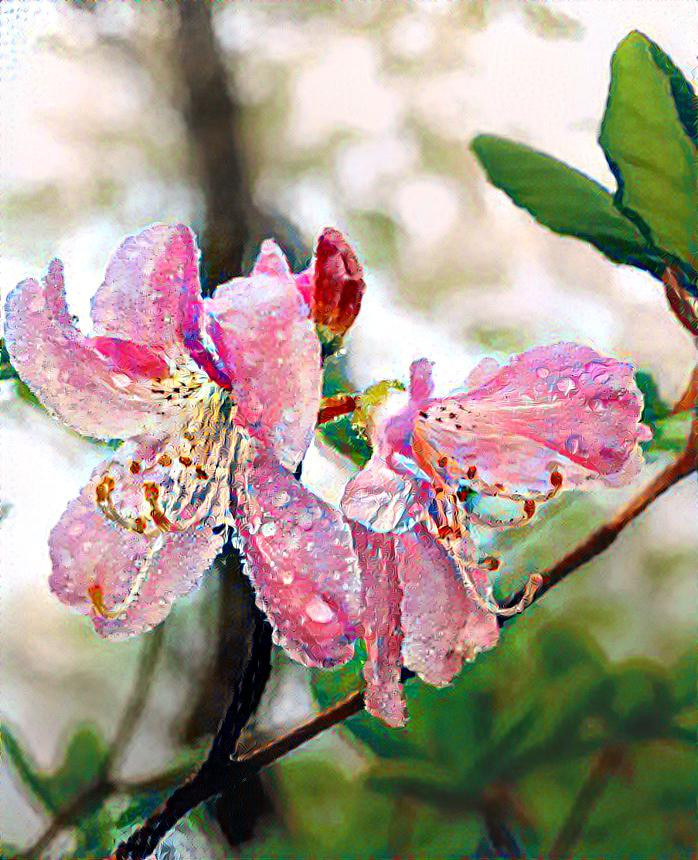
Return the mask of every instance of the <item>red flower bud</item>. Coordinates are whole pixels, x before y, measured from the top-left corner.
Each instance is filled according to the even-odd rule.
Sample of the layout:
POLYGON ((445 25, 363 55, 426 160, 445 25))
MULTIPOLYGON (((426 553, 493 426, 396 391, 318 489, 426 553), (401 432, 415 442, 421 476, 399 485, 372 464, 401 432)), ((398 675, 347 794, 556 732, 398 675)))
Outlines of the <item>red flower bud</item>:
POLYGON ((319 236, 316 248, 311 299, 311 315, 317 326, 323 342, 329 343, 342 337, 352 325, 359 311, 365 287, 362 268, 353 250, 339 231, 327 227, 319 236))

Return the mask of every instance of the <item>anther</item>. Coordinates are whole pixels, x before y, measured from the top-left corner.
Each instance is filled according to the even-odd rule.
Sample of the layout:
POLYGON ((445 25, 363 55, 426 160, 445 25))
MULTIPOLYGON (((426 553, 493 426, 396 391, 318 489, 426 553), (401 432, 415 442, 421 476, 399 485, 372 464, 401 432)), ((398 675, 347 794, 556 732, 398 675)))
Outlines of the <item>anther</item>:
POLYGON ((550 478, 550 483, 553 487, 558 488, 561 486, 563 479, 562 473, 556 470, 551 473, 550 478))
POLYGON ((501 563, 499 559, 494 556, 488 556, 483 558, 480 564, 487 569, 491 571, 495 571, 499 568, 501 563))
POLYGON ((470 479, 474 479, 477 473, 477 467, 473 465, 468 468, 466 473, 468 478, 470 479))
POLYGON ((167 454, 162 454, 158 459, 158 464, 164 467, 168 467, 172 465, 172 458, 167 454))
POLYGON ((134 521, 134 531, 140 534, 144 533, 147 525, 145 518, 141 516, 137 516, 134 521))
POLYGON ((96 498, 98 502, 106 502, 115 485, 114 479, 107 474, 95 488, 96 498))
POLYGON ((152 503, 158 500, 159 494, 159 487, 155 483, 151 482, 146 482, 143 486, 144 495, 147 501, 152 503))
POLYGON ((202 467, 198 466, 195 469, 195 471, 197 478, 204 480, 208 478, 208 474, 207 473, 202 467))
POLYGON ((527 499, 524 503, 523 507, 525 515, 530 519, 534 514, 536 509, 536 505, 535 501, 531 499, 527 499))
POLYGON ((187 467, 191 466, 193 461, 190 457, 184 456, 179 456, 179 461, 183 466, 187 467))
POLYGON ((439 457, 438 463, 439 467, 444 468, 446 467, 448 462, 448 458, 444 456, 440 458, 439 457))
POLYGON ((141 469, 141 465, 139 461, 133 460, 130 464, 129 468, 131 473, 136 474, 140 473, 141 469))

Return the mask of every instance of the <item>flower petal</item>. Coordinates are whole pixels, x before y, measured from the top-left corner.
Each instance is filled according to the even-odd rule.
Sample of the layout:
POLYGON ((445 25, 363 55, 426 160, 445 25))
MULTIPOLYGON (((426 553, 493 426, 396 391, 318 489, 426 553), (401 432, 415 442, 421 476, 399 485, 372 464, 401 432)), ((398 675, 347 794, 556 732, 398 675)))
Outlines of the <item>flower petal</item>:
POLYGON ((108 638, 122 638, 152 629, 166 617, 174 600, 186 594, 196 586, 221 549, 224 535, 212 533, 212 523, 204 521, 184 532, 149 538, 110 522, 95 504, 95 482, 104 471, 101 466, 77 499, 72 501, 51 534, 49 544, 53 569, 49 581, 51 589, 61 601, 90 617, 98 633, 108 638), (116 611, 116 617, 110 617, 111 611, 116 611))
POLYGON ((155 429, 174 409, 173 405, 153 396, 151 375, 164 376, 168 373, 167 365, 159 356, 145 347, 115 338, 86 338, 74 325, 66 306, 62 263, 54 260, 41 284, 32 279, 20 283, 7 298, 5 332, 7 349, 19 374, 46 407, 78 432, 100 438, 125 438, 155 429))
POLYGON ((498 639, 499 629, 496 617, 479 607, 468 595, 455 565, 445 550, 422 525, 402 535, 396 539, 396 553, 403 594, 402 605, 402 629, 404 633, 402 652, 406 666, 416 672, 425 682, 438 686, 445 685, 459 672, 464 661, 473 659, 478 652, 494 647, 498 639))
POLYGON ((366 681, 365 706, 370 713, 380 718, 390 726, 403 726, 407 720, 406 706, 400 681, 402 664, 401 647, 403 636, 400 624, 402 592, 399 575, 396 548, 400 539, 391 534, 374 534, 355 522, 351 528, 362 571, 363 593, 362 633, 367 647, 367 658, 364 667, 364 676, 366 681))
POLYGON ((647 429, 639 423, 643 399, 633 380, 632 367, 575 344, 558 344, 524 352, 491 376, 482 385, 466 393, 433 401, 415 422, 414 448, 417 459, 450 482, 466 478, 467 471, 476 468, 479 479, 491 484, 502 484, 503 491, 544 492, 550 488, 551 472, 560 471, 567 485, 582 485, 598 479, 611 486, 629 482, 638 472, 643 460, 639 442, 646 438, 647 429))
POLYGON ((327 667, 345 662, 352 657, 356 620, 359 616, 361 584, 350 531, 339 512, 327 505, 306 489, 267 452, 260 452, 252 465, 248 477, 249 500, 240 504, 238 514, 239 529, 247 562, 246 569, 257 591, 258 603, 274 626, 276 639, 293 658, 306 665, 327 667))
POLYGON ((187 342, 198 340, 203 311, 198 270, 199 253, 191 230, 184 225, 155 224, 125 239, 112 257, 107 267, 104 282, 92 299, 92 315, 96 331, 100 334, 116 336, 147 345, 176 359, 188 355, 187 342))
POLYGON ((218 288, 213 298, 205 300, 208 330, 232 380, 232 390, 239 402, 239 418, 253 435, 269 446, 284 466, 294 469, 302 458, 312 439, 321 397, 321 365, 320 344, 302 298, 295 285, 287 265, 283 266, 279 258, 280 252, 273 243, 266 243, 252 277, 236 279, 218 288))
POLYGON ((425 502, 421 488, 421 483, 390 468, 380 456, 374 455, 364 468, 349 481, 345 489, 341 504, 342 511, 347 518, 360 523, 376 532, 391 532, 410 527, 423 511, 425 502))

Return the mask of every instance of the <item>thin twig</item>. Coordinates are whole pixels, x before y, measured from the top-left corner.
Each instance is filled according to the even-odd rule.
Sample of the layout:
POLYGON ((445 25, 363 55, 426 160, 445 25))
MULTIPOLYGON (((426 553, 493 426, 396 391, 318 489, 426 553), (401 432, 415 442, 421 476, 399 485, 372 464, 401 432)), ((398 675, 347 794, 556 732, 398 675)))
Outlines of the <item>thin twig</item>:
POLYGON ((624 761, 624 753, 621 747, 608 747, 600 752, 596 758, 585 781, 581 787, 563 824, 551 847, 549 857, 556 858, 570 856, 571 852, 578 840, 595 806, 605 791, 612 777, 618 772, 624 761))
POLYGON ((182 785, 140 826, 116 850, 113 855, 120 860, 139 860, 150 855, 164 835, 183 817, 202 802, 221 793, 232 786, 240 783, 242 774, 249 776, 253 771, 239 765, 234 758, 240 736, 251 715, 256 709, 269 676, 271 665, 272 633, 270 624, 262 612, 255 607, 254 626, 247 664, 242 672, 230 706, 217 733, 208 756, 199 770, 182 785), (231 779, 231 768, 235 771, 231 779))
POLYGON ((151 683, 162 649, 165 627, 159 626, 145 637, 135 678, 128 702, 123 712, 96 779, 81 792, 65 807, 59 811, 43 833, 21 856, 30 860, 38 858, 58 834, 64 829, 76 823, 85 811, 110 795, 115 790, 115 784, 110 775, 129 743, 144 710, 151 688, 151 683))
MULTIPOLYGON (((608 548, 625 528, 655 500, 680 480, 696 470, 695 432, 693 433, 686 449, 682 455, 658 475, 633 499, 610 520, 595 531, 585 540, 550 568, 541 574, 542 582, 531 603, 537 601, 549 590, 571 573, 608 548)), ((513 605, 523 597, 522 589, 507 599, 505 606, 513 605)))

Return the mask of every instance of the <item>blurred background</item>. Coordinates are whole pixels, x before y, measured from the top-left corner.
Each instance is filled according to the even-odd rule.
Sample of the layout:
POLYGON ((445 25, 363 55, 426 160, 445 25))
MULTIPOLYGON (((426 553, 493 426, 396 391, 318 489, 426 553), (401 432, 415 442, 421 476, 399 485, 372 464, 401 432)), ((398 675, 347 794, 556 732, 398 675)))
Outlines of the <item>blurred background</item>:
MULTIPOLYGON (((464 0, 458 3, 89 2, 6 0, 0 6, 1 149, 0 282, 3 297, 21 278, 39 275, 53 255, 65 260, 70 308, 84 325, 108 256, 123 236, 155 221, 185 221, 199 232, 209 287, 246 269, 263 237, 275 235, 298 268, 308 260, 314 236, 328 224, 346 231, 364 264, 367 286, 362 312, 334 369, 358 388, 382 378, 405 378, 410 360, 430 356, 442 391, 460 382, 483 354, 504 358, 531 345, 572 338, 648 370, 668 404, 685 389, 696 354, 690 336, 668 312, 661 286, 644 272, 613 265, 587 245, 550 234, 489 184, 467 145, 479 131, 506 135, 556 155, 608 185, 612 179, 596 138, 608 88, 610 55, 631 28, 645 31, 694 80, 695 44, 679 21, 696 19, 692 0, 540 0, 464 0)), ((469 666, 452 688, 440 691, 408 683, 412 720, 407 730, 385 730, 362 715, 330 731, 249 784, 242 795, 198 809, 159 849, 160 858, 397 856, 513 856, 519 853, 642 858, 695 856, 695 784, 696 482, 688 478, 662 497, 603 554, 506 629, 500 648, 469 666)), ((96 772, 136 684, 145 710, 118 762, 119 789, 91 805, 47 846, 45 857, 102 856, 163 797, 162 773, 185 772, 201 758, 224 708, 244 651, 250 592, 236 571, 215 570, 198 593, 180 603, 159 632, 125 644, 100 641, 86 619, 71 614, 48 593, 48 532, 108 449, 70 433, 49 418, 14 380, 0 381, 0 501, 3 747, 0 824, 5 856, 30 848, 96 772)), ((497 539, 494 549, 504 558, 503 592, 562 555, 638 491, 636 487, 555 501, 532 525, 497 539)), ((276 655, 270 683, 249 740, 277 734, 358 683, 357 668, 314 676, 276 655)), ((304 482, 334 502, 354 467, 318 439, 305 462, 304 482)), ((672 454, 651 450, 641 484, 666 465, 672 454)))

